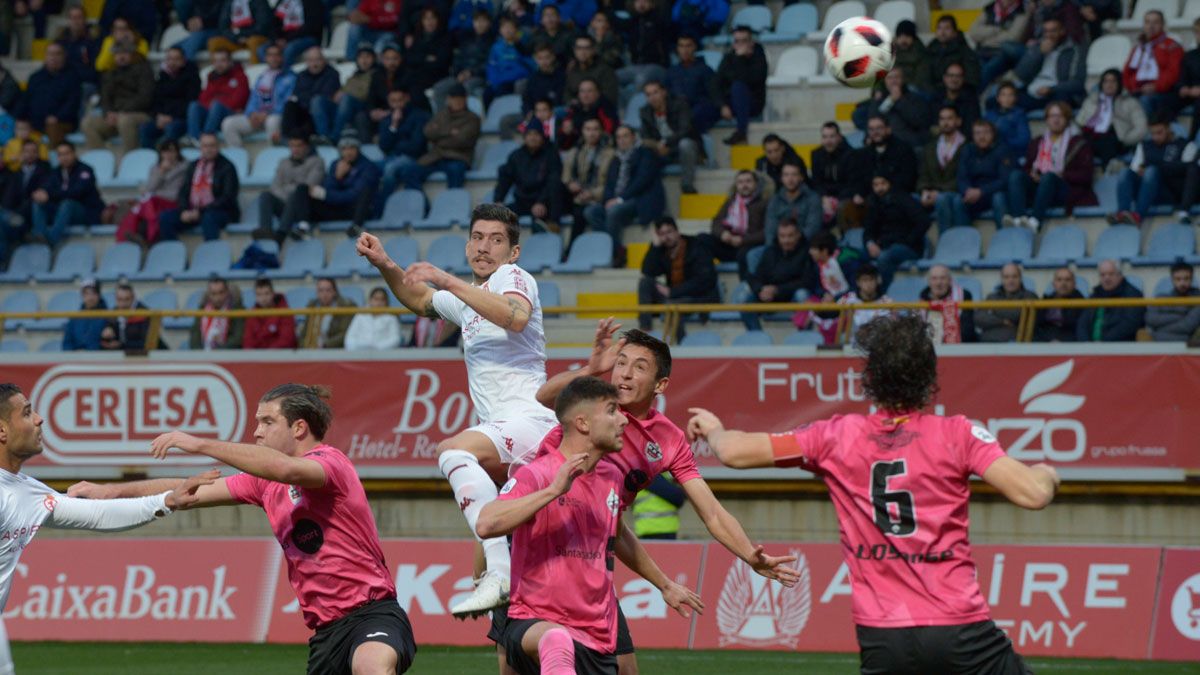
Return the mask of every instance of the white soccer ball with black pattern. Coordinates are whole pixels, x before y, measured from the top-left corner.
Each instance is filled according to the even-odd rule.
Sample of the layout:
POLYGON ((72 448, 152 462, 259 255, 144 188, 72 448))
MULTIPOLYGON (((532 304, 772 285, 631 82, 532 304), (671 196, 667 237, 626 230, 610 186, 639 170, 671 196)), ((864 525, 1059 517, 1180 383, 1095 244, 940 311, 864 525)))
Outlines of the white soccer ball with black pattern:
POLYGON ((870 87, 883 78, 893 65, 894 53, 891 33, 882 23, 866 17, 854 17, 841 22, 828 35, 824 45, 824 56, 827 72, 834 78, 846 86, 857 88, 870 87))

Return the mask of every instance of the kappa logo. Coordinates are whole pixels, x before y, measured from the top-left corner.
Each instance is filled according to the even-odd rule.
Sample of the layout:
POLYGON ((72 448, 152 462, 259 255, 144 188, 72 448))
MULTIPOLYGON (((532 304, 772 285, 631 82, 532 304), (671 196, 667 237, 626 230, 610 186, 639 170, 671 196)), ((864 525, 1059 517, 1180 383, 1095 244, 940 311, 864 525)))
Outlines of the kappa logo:
POLYGON ((514 449, 515 442, 513 438, 509 437, 504 437, 503 439, 507 450, 510 454, 514 449))
POLYGON ((1186 638, 1195 641, 1200 641, 1200 572, 1185 580, 1177 589, 1172 599, 1171 610, 1172 621, 1177 631, 1186 638))
POLYGON ((465 512, 466 508, 467 508, 475 501, 473 498, 465 497, 459 502, 460 510, 465 512))
POLYGON ((645 448, 645 456, 648 461, 653 462, 657 462, 661 460, 663 455, 660 446, 655 442, 649 442, 645 448))
POLYGON ((742 645, 758 648, 780 645, 795 649, 799 636, 804 629, 811 613, 811 587, 810 572, 806 557, 797 549, 790 554, 797 556, 796 568, 799 572, 799 581, 790 589, 755 574, 744 561, 737 560, 727 574, 718 602, 716 614, 718 628, 720 632, 719 646, 742 645))

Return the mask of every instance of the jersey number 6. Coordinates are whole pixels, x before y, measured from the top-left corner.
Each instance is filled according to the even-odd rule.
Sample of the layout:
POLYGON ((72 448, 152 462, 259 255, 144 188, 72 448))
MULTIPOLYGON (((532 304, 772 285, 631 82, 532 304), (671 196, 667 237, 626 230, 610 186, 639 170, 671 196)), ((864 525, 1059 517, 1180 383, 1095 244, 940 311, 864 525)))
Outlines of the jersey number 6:
POLYGON ((888 482, 891 477, 907 475, 905 459, 892 462, 877 462, 872 465, 871 497, 874 508, 875 522, 878 528, 887 536, 904 537, 912 535, 917 529, 913 497, 911 492, 904 490, 888 490, 888 482))

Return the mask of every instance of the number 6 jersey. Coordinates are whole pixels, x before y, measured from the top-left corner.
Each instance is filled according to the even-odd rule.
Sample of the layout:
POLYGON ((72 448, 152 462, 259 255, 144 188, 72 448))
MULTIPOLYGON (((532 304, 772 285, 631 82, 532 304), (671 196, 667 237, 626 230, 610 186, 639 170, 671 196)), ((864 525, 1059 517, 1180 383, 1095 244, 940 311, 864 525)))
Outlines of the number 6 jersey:
POLYGON ((838 518, 844 557, 851 575, 853 618, 857 625, 883 628, 964 624, 989 619, 989 609, 979 589, 968 539, 969 477, 981 474, 1005 453, 991 434, 960 416, 950 417, 913 413, 895 418, 884 414, 839 416, 801 426, 791 432, 771 436, 776 466, 799 466, 817 474, 827 483, 838 518))

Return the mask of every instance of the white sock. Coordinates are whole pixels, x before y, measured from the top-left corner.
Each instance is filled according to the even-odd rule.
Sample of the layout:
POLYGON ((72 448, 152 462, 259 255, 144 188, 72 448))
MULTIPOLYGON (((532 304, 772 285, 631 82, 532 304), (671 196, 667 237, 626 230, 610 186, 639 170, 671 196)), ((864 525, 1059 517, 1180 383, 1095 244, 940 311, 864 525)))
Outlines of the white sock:
MULTIPOLYGON (((497 499, 498 493, 494 483, 473 454, 462 450, 448 450, 439 456, 439 467, 451 486, 456 500, 466 519, 473 535, 480 539, 475 533, 476 522, 484 505, 497 499)), ((508 577, 510 573, 510 555, 505 536, 482 540, 488 571, 508 577)))

